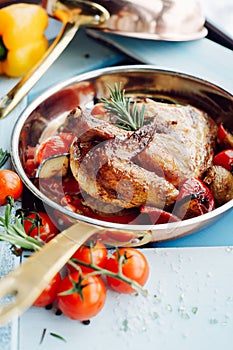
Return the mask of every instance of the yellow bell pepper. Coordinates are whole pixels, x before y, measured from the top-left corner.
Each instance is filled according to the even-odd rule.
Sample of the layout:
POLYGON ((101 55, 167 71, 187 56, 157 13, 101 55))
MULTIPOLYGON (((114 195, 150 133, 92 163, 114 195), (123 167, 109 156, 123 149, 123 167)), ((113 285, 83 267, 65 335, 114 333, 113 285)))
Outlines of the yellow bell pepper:
POLYGON ((30 70, 46 51, 48 46, 48 42, 44 34, 44 32, 48 24, 48 16, 45 10, 39 5, 24 3, 16 3, 0 9, 0 74, 4 74, 10 77, 18 77, 25 74, 26 72, 30 70))

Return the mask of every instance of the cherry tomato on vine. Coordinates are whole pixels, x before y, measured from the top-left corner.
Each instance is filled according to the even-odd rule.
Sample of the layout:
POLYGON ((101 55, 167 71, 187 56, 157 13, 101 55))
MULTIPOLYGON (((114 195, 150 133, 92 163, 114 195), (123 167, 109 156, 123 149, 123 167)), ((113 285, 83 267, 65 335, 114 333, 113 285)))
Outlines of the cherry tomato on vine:
POLYGON ((71 133, 61 133, 54 135, 49 138, 40 144, 36 150, 35 159, 38 164, 39 164, 45 159, 54 155, 56 155, 63 154, 68 152, 71 144, 75 136, 71 133))
POLYGON ((31 236, 32 237, 38 237, 45 242, 47 242, 52 239, 55 235, 57 235, 59 231, 48 215, 48 214, 43 212, 40 212, 36 213, 32 213, 28 215, 24 218, 24 227, 26 234, 31 236), (38 227, 38 223, 40 223, 39 225, 38 227))
POLYGON ((224 150, 215 155, 213 159, 213 163, 214 165, 218 165, 223 167, 228 170, 232 172, 233 170, 233 149, 228 149, 224 150))
MULTIPOLYGON (((100 267, 104 268, 107 258, 108 253, 107 249, 103 243, 99 240, 95 242, 91 240, 90 245, 83 245, 73 254, 72 258, 82 261, 88 264, 90 264, 92 260, 94 264, 100 267)), ((77 263, 76 264, 80 266, 83 272, 90 272, 94 270, 90 268, 77 263)), ((68 270, 72 272, 75 271, 75 268, 67 263, 68 270)))
POLYGON ((74 320, 84 321, 89 319, 95 316, 100 312, 104 305, 106 300, 106 287, 102 279, 98 276, 88 276, 84 279, 81 278, 85 277, 85 273, 80 277, 79 272, 74 272, 63 279, 58 288, 57 293, 57 300, 58 306, 64 315, 74 320), (71 289, 73 291, 70 293, 71 289))
POLYGON ((3 169, 1 170, 0 171, 0 205, 2 205, 6 204, 6 200, 7 196, 10 196, 16 200, 21 196, 23 189, 23 184, 18 174, 11 170, 3 169))
MULTIPOLYGON (((119 255, 123 257, 122 272, 125 276, 136 282, 142 286, 146 283, 149 275, 149 265, 147 260, 145 256, 138 250, 134 248, 120 248, 112 254, 107 261, 105 267, 107 270, 117 273, 119 266, 119 255)), ((110 276, 106 276, 108 285, 113 289, 118 292, 122 293, 126 293, 126 294, 135 292, 135 290, 128 284, 115 278, 110 276)))
POLYGON ((44 307, 48 305, 53 303, 56 297, 57 293, 58 286, 59 286, 62 280, 61 277, 60 273, 57 273, 48 285, 34 302, 33 305, 39 307, 44 307))

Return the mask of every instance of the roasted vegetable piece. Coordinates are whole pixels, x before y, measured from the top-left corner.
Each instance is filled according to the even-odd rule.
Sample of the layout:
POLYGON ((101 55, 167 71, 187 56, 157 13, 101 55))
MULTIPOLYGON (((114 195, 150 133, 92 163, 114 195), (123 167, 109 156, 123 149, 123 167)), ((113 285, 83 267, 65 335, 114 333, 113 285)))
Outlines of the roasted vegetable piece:
POLYGON ((233 135, 227 131, 224 127, 222 123, 221 123, 218 128, 217 138, 219 145, 220 143, 222 147, 227 148, 233 148, 233 135))
POLYGON ((205 183, 201 180, 195 177, 191 177, 185 181, 182 185, 178 196, 176 205, 173 211, 173 213, 182 219, 186 219, 198 216, 206 213, 212 211, 215 207, 215 202, 214 197, 210 190, 205 183))
POLYGON ((224 150, 215 155, 213 159, 213 164, 215 165, 219 165, 232 172, 233 172, 233 149, 228 149, 224 150))
POLYGON ((217 205, 222 205, 232 199, 233 199, 233 176, 230 171, 229 171, 223 167, 218 165, 215 165, 207 171, 206 175, 204 179, 204 182, 209 185, 209 187, 215 199, 217 205))
POLYGON ((56 176, 63 177, 67 175, 69 167, 69 154, 63 154, 65 155, 60 155, 49 157, 42 161, 37 170, 36 175, 37 176, 41 178, 49 178, 53 176, 56 176))
POLYGON ((181 221, 180 220, 176 215, 173 215, 173 214, 158 208, 150 206, 143 205, 142 207, 141 205, 140 212, 143 214, 147 214, 149 217, 151 221, 151 224, 161 224, 165 223, 181 221))
POLYGON ((50 137, 39 145, 36 150, 35 155, 35 159, 38 164, 39 164, 44 160, 50 157, 55 156, 61 155, 67 153, 68 153, 71 144, 75 136, 73 134, 69 133, 60 133, 50 137))
POLYGON ((32 68, 45 52, 48 46, 48 42, 44 34, 44 32, 48 24, 48 15, 42 7, 38 5, 22 3, 17 3, 5 7, 0 10, 0 73, 12 77, 18 77, 26 73, 31 68, 32 68))

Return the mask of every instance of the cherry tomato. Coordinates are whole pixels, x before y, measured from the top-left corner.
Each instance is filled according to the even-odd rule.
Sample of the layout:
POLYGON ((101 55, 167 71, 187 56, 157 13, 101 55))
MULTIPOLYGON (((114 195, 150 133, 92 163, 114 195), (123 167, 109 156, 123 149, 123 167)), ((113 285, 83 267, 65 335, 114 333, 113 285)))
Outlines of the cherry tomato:
POLYGON ((27 159, 24 166, 25 172, 26 172, 28 177, 31 178, 35 177, 37 166, 34 159, 29 159, 31 158, 27 159))
POLYGON ((16 200, 21 196, 23 189, 23 184, 18 174, 13 171, 5 169, 1 170, 0 171, 0 205, 2 205, 6 204, 6 200, 7 196, 10 196, 16 200))
POLYGON ((75 136, 73 134, 69 133, 59 133, 59 134, 52 136, 43 142, 39 145, 36 151, 35 159, 38 164, 39 164, 45 159, 54 155, 56 155, 63 154, 68 152, 71 144, 75 136))
MULTIPOLYGON (((90 264, 92 260, 94 264, 100 267, 104 268, 107 258, 108 252, 106 248, 103 243, 99 240, 95 241, 97 242, 90 242, 91 246, 83 245, 73 254, 72 258, 82 261, 88 264, 90 264)), ((81 268, 83 272, 89 272, 93 271, 93 269, 89 268, 77 263, 81 268)), ((75 271, 74 267, 68 264, 67 265, 69 271, 75 271)))
POLYGON ((59 231, 50 218, 47 213, 41 212, 37 212, 39 213, 32 213, 26 216, 24 220, 24 227, 26 234, 31 236, 32 237, 38 237, 45 242, 47 242, 52 239, 55 235, 57 235, 59 231), (36 223, 39 219, 41 223, 38 228, 36 224, 36 223))
POLYGON ((53 303, 56 297, 57 293, 58 286, 59 286, 62 280, 61 277, 60 273, 57 273, 48 285, 34 302, 33 305, 39 307, 44 307, 48 305, 53 303))
MULTIPOLYGON (((134 248, 120 248, 112 254, 107 261, 105 267, 107 270, 117 273, 119 266, 119 255, 124 257, 122 267, 122 273, 127 277, 135 281, 142 286, 146 283, 149 275, 149 265, 147 261, 145 256, 138 250, 134 248)), ((110 276, 106 276, 108 285, 117 292, 122 293, 126 293, 126 294, 135 292, 135 290, 128 284, 115 278, 110 276)))
POLYGON ((102 279, 98 276, 88 276, 80 282, 80 276, 78 272, 73 272, 64 279, 60 284, 57 291, 57 300, 58 306, 64 315, 72 319, 77 320, 83 321, 88 320, 98 314, 104 306, 106 298, 106 288, 104 283, 102 279), (65 292, 73 290, 72 293, 69 293, 61 295, 61 293, 65 292))
POLYGON ((233 135, 224 128, 223 124, 220 124, 218 128, 217 138, 218 142, 222 145, 220 146, 225 148, 225 149, 229 148, 233 148, 233 135))
POLYGON ((170 213, 158 208, 149 206, 143 206, 140 208, 140 212, 143 214, 147 214, 148 215, 150 219, 152 224, 160 224, 180 221, 180 219, 176 216, 170 213))
POLYGON ((177 198, 177 206, 174 210, 174 213, 181 218, 185 219, 198 216, 206 213, 211 211, 215 209, 215 202, 214 197, 210 190, 203 181, 194 177, 192 177, 183 182, 179 194, 177 198))
POLYGON ((223 167, 228 170, 232 172, 233 170, 233 149, 227 149, 225 150, 224 150, 214 156, 213 163, 214 165, 218 165, 223 167))
POLYGON ((25 158, 28 159, 34 159, 35 153, 35 147, 28 145, 27 146, 25 152, 25 158))
POLYGON ((218 128, 217 137, 218 142, 221 143, 222 143, 227 135, 227 132, 224 127, 222 123, 221 123, 218 128))

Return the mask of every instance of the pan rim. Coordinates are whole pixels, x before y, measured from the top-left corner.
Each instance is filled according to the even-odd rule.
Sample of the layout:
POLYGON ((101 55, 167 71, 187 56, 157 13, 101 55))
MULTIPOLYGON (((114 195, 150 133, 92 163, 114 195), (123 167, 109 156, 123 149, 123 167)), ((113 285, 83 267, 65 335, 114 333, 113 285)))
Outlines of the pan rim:
POLYGON ((193 218, 172 223, 141 225, 121 224, 99 220, 75 213, 56 203, 48 198, 34 186, 26 174, 20 161, 18 145, 19 145, 19 138, 22 127, 30 114, 39 104, 54 93, 73 83, 97 77, 104 74, 110 74, 114 72, 135 71, 139 72, 148 71, 156 71, 167 74, 174 74, 185 78, 189 78, 195 81, 209 85, 220 91, 229 98, 233 99, 233 95, 228 91, 221 87, 202 78, 168 68, 154 65, 141 65, 127 65, 108 67, 98 69, 80 74, 56 84, 43 92, 32 101, 29 104, 20 115, 13 128, 11 137, 10 150, 12 157, 12 162, 14 167, 20 176, 23 182, 30 191, 47 205, 52 208, 59 211, 73 219, 95 225, 107 228, 120 229, 135 231, 145 231, 174 230, 178 225, 180 229, 185 229, 194 225, 207 223, 211 219, 216 219, 221 215, 233 208, 233 199, 221 206, 206 214, 193 218))

